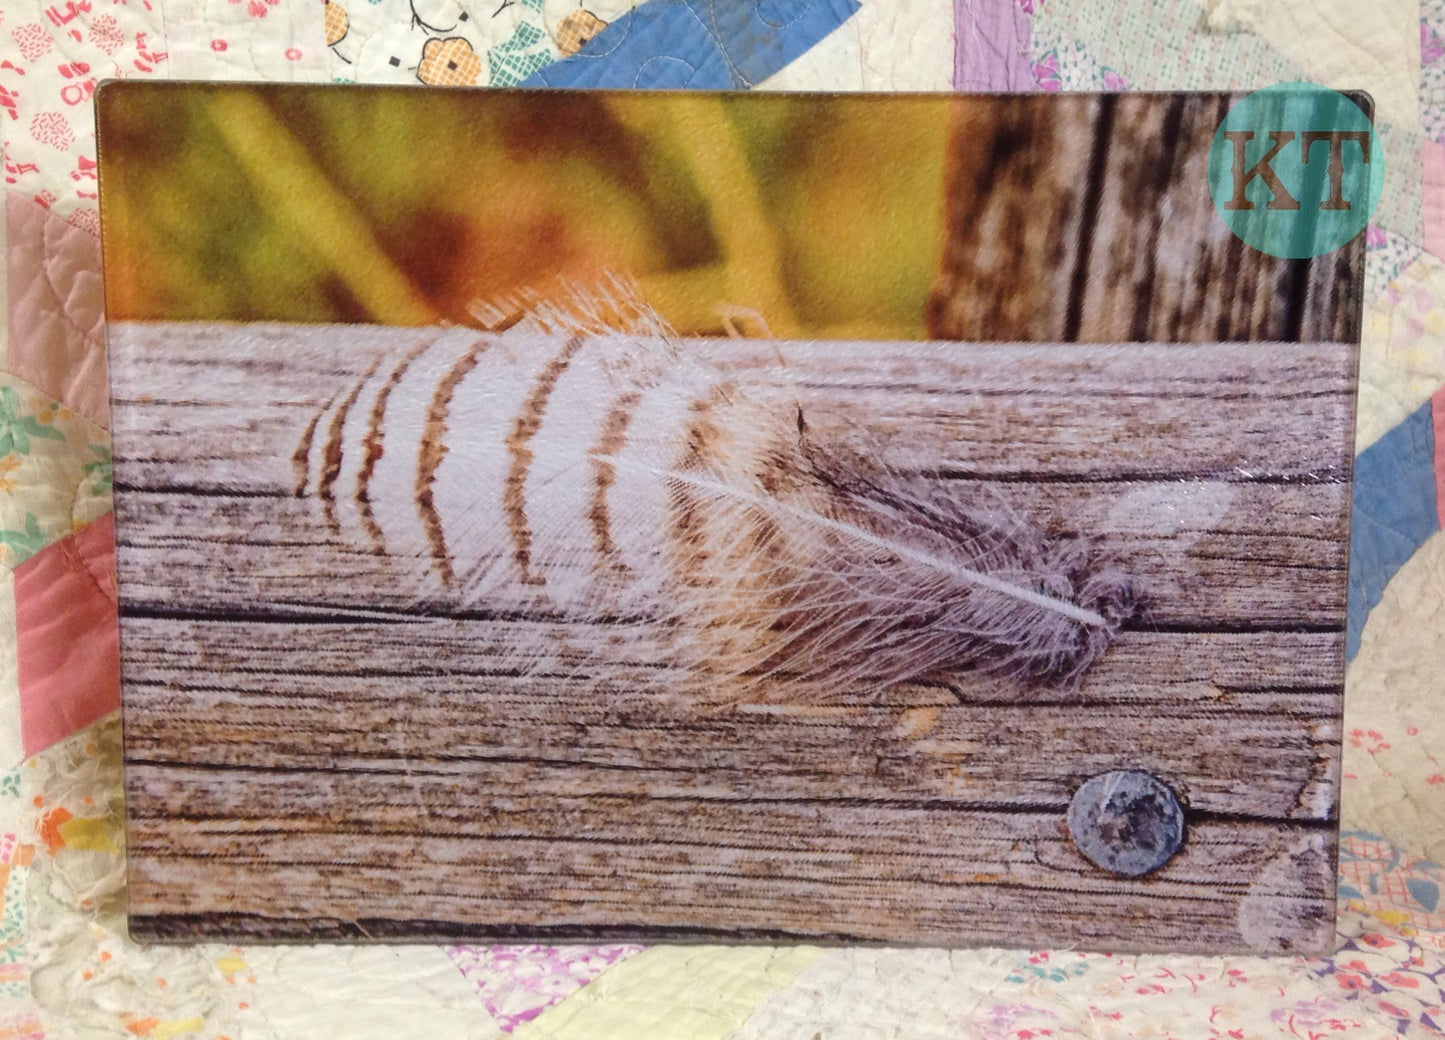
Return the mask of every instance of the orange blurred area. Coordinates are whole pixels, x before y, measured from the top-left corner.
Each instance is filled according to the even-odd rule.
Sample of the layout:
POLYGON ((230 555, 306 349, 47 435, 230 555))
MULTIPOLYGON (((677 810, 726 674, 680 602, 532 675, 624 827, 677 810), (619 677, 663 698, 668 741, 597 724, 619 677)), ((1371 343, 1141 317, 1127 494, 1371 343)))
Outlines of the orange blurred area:
POLYGON ((98 96, 102 220, 108 318, 112 320, 262 320, 399 324, 478 323, 477 310, 524 291, 544 295, 561 280, 591 284, 608 275, 629 279, 680 333, 702 335, 741 331, 779 336, 924 338, 924 308, 942 244, 944 151, 953 109, 970 101, 946 95, 899 96, 584 92, 122 82, 105 84, 98 96))

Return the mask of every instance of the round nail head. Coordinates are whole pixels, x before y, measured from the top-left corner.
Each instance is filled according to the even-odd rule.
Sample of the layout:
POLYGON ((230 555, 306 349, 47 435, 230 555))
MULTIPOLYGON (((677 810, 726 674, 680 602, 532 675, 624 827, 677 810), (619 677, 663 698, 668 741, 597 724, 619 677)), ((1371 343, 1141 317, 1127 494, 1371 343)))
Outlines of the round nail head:
POLYGON ((1117 875, 1132 877, 1143 876, 1163 866, 1183 844, 1185 828, 1182 809, 1170 788, 1150 774, 1139 771, 1113 771, 1090 778, 1078 789, 1069 807, 1067 821, 1072 840, 1083 855, 1100 868, 1117 875))

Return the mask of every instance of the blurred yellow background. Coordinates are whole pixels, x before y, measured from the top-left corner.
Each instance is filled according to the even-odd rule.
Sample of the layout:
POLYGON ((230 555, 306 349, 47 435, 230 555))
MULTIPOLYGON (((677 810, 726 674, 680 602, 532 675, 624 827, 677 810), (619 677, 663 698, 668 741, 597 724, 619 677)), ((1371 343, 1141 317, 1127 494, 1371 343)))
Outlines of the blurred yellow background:
POLYGON ((649 302, 683 334, 721 334, 727 326, 784 337, 925 338, 924 309, 943 239, 943 163, 952 107, 962 101, 948 96, 591 93, 123 82, 107 84, 99 94, 100 175, 107 309, 110 320, 259 320, 477 324, 473 308, 527 289, 543 294, 561 278, 588 283, 608 272, 636 280, 649 302))

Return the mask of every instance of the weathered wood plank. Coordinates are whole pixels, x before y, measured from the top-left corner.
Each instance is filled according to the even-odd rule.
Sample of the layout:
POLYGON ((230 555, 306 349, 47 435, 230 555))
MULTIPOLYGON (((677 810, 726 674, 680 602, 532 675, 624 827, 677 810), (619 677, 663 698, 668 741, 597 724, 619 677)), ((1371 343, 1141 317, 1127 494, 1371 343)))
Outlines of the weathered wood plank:
MULTIPOLYGON (((583 345, 495 340, 471 331, 123 325, 114 332, 117 505, 134 925, 138 935, 376 936, 531 935, 614 935, 620 920, 645 935, 1006 941, 1020 934, 1117 946, 1288 949, 1323 943, 1330 920, 1330 839, 1338 777, 1353 348, 1337 344, 1063 346, 683 341, 679 347, 721 382, 786 406, 782 429, 852 453, 932 501, 984 502, 1057 538, 1085 536, 1131 574, 1147 604, 1073 690, 962 673, 948 680, 875 684, 861 661, 850 684, 807 701, 703 707, 680 691, 691 677, 670 618, 648 610, 581 613, 535 590, 580 587, 597 572, 597 538, 628 538, 665 514, 614 474, 617 525, 602 526, 584 493, 592 469, 586 453, 525 485, 535 512, 495 503, 522 485, 424 463, 440 402, 488 351, 538 352, 526 380, 507 370, 468 399, 447 450, 479 467, 527 468, 552 432, 530 404, 583 345), (1147 879, 1114 879, 1070 844, 1064 814, 1083 781, 1118 768, 1147 770, 1175 792, 1189 825, 1184 851, 1147 879), (441 595, 436 540, 392 551, 393 539, 368 540, 360 514, 399 487, 398 516, 424 519, 449 480, 447 563, 511 575, 522 541, 577 547, 471 598, 441 595), (412 392, 412 420, 385 448, 401 465, 367 501, 353 495, 384 396, 422 346, 439 352, 412 392), (400 868, 425 860, 425 884, 400 868)), ((581 375, 556 413, 562 450, 593 435, 608 404, 581 375)), ((695 391, 680 407, 637 420, 655 423, 706 410, 695 391)), ((631 564, 662 559, 644 538, 631 564)))
MULTIPOLYGON (((356 608, 359 594, 368 594, 364 610, 448 614, 453 608, 433 604, 414 574, 425 562, 399 560, 344 548, 306 546, 307 559, 284 555, 288 545, 272 545, 270 554, 249 544, 246 554, 227 560, 194 539, 141 546, 127 542, 124 551, 129 607, 139 610, 169 610, 183 597, 188 609, 196 613, 293 614, 302 609, 335 614, 356 608)), ((1131 572, 1150 596, 1149 613, 1136 624, 1207 629, 1224 626, 1313 626, 1344 609, 1344 561, 1316 560, 1274 562, 1250 557, 1248 544, 1230 543, 1221 550, 1206 544, 1191 552, 1164 555, 1168 548, 1119 540, 1109 541, 1109 548, 1132 563, 1131 572)), ((505 554, 499 553, 485 557, 503 562, 505 554)), ((551 573, 567 573, 559 564, 551 573)), ((585 574, 584 561, 575 570, 585 574)))
MULTIPOLYGON (((940 344, 721 344, 694 340, 683 348, 737 369, 766 365, 777 380, 780 355, 805 407, 809 427, 821 441, 847 444, 894 470, 924 469, 964 501, 984 494, 1055 530, 1087 532, 1130 563, 1151 593, 1151 623, 1171 625, 1303 624, 1340 613, 1344 600, 1343 478, 1349 465, 1346 429, 1350 405, 1350 348, 1313 345, 1047 348, 1019 345, 967 350, 940 344), (1294 489, 1278 481, 1322 482, 1294 489)), ((255 611, 269 604, 332 606, 361 598, 386 609, 408 609, 425 597, 412 560, 376 555, 323 524, 321 502, 286 498, 297 483, 293 456, 324 404, 346 389, 337 356, 355 352, 359 370, 372 366, 380 354, 414 350, 417 332, 379 337, 348 329, 292 331, 293 351, 280 327, 187 326, 163 333, 158 326, 127 325, 113 335, 119 362, 117 424, 145 430, 142 445, 117 461, 123 541, 122 560, 132 604, 150 607, 183 599, 207 610, 255 611), (140 385, 172 387, 173 402, 127 397, 127 377, 140 385), (216 554, 215 543, 252 545, 257 551, 216 554), (209 385, 205 359, 231 373, 209 385), (225 359, 250 350, 244 363, 225 359)), ((511 550, 504 542, 474 548, 472 559, 502 558, 511 550)))
MULTIPOLYGON (((1338 515, 1349 498, 1349 484, 1335 482, 1299 485, 1219 480, 1178 481, 1000 482, 933 474, 918 476, 919 486, 934 487, 963 499, 988 498, 1024 515, 1052 517, 1057 532, 1116 539, 1132 539, 1160 546, 1181 545, 1181 553, 1206 540, 1247 539, 1250 554, 1266 562, 1334 564, 1343 551, 1338 538, 1338 515)), ((346 541, 319 521, 320 508, 314 499, 257 497, 135 489, 123 496, 128 545, 159 547, 202 538, 208 544, 247 544, 259 547, 340 546, 346 541)))
MULTIPOLYGON (((368 833, 398 837, 437 834, 465 840, 550 841, 623 846, 637 843, 635 820, 644 811, 656 822, 660 848, 722 847, 742 855, 799 852, 830 858, 838 872, 861 873, 857 834, 868 833, 881 839, 867 860, 870 867, 933 868, 971 875, 982 881, 1073 887, 1081 891, 1105 891, 1112 883, 1089 865, 1063 834, 1055 811, 1003 812, 951 804, 838 799, 834 805, 807 799, 763 799, 777 815, 770 820, 739 799, 633 794, 557 794, 546 799, 497 789, 495 776, 418 774, 399 791, 395 777, 374 773, 268 771, 258 775, 241 768, 208 770, 179 764, 165 769, 144 768, 147 806, 135 813, 134 841, 149 853, 166 859, 233 842, 232 855, 266 860, 274 853, 246 836, 291 836, 330 832, 358 839, 368 833), (165 822, 183 820, 193 841, 169 847, 165 822)), ((1181 886, 1198 885, 1240 894, 1289 839, 1285 829, 1271 822, 1200 818, 1188 849, 1150 878, 1124 882, 1141 893, 1163 898, 1190 894, 1181 886)))
MULTIPOLYGON (((1343 344, 1252 344, 1199 346, 990 344, 986 349, 942 343, 811 343, 691 340, 680 348, 703 360, 737 368, 770 366, 769 381, 784 377, 796 387, 816 436, 856 442, 876 451, 879 464, 996 479, 1090 479, 1341 480, 1351 460, 1346 430, 1353 414, 1354 348, 1343 344), (859 430, 858 415, 868 415, 867 430, 859 430)), ((312 417, 381 356, 401 358, 415 343, 415 333, 380 338, 343 327, 292 327, 288 344, 285 327, 121 324, 110 328, 115 422, 144 435, 117 463, 117 481, 128 488, 221 487, 239 494, 287 494, 295 484, 292 457, 312 417), (241 363, 229 360, 258 344, 295 360, 241 363), (210 366, 236 379, 223 390, 210 386, 210 366)))
POLYGON ((949 156, 946 241, 929 309, 929 335, 939 339, 1166 343, 1252 340, 1355 341, 1359 334, 1363 303, 1358 276, 1363 256, 1363 235, 1330 256, 1303 260, 1276 259, 1247 246, 1231 233, 1215 211, 1208 178, 1209 149, 1222 118, 1245 94, 1176 95, 1123 94, 1118 96, 1022 97, 958 109, 949 156))
MULTIPOLYGON (((1117 558, 1127 560, 1154 604, 1144 625, 1305 624, 1343 609, 1348 551, 1339 533, 1349 485, 1336 483, 1291 487, 1262 483, 1197 482, 1003 483, 961 479, 920 479, 966 501, 988 497, 1024 516, 1051 518, 1058 533, 1091 536, 1117 558)), ((281 603, 344 608, 362 591, 370 606, 406 610, 416 601, 411 562, 360 551, 325 525, 316 501, 138 491, 125 495, 118 507, 128 567, 138 575, 129 581, 129 603, 137 609, 160 609, 183 598, 196 610, 256 612, 281 603), (245 553, 217 554, 216 545, 248 547, 245 553), (315 573, 328 576, 323 584, 309 579, 315 573)))
MULTIPOLYGON (((958 676, 946 692, 914 685, 879 695, 878 702, 901 707, 966 702, 1041 703, 1086 706, 1098 704, 1234 704, 1247 694, 1335 691, 1340 681, 1339 632, 1259 631, 1209 633, 1136 630, 1121 634, 1076 692, 1005 685, 985 678, 958 676)), ((492 676, 506 673, 497 658, 507 650, 520 662, 528 650, 567 638, 568 622, 509 618, 481 619, 406 619, 390 625, 345 622, 317 626, 306 652, 307 672, 336 677, 492 676)), ((130 615, 125 619, 127 678, 184 692, 219 675, 246 674, 250 689, 280 693, 292 689, 290 667, 296 664, 294 623, 227 617, 208 620, 180 620, 130 615)), ((666 664, 648 623, 617 623, 616 636, 638 666, 659 668, 666 664)), ((511 706, 504 688, 488 695, 498 703, 511 706)))
MULTIPOLYGON (((499 764, 547 788, 618 794, 641 791, 741 799, 777 797, 951 800, 966 805, 1027 805, 1062 809, 1083 779, 1126 763, 1166 778, 1195 811, 1270 819, 1330 818, 1339 733, 1333 689, 1259 695, 1220 692, 1208 702, 1160 699, 1143 712, 1138 704, 946 704, 775 708, 711 715, 566 677, 259 674, 238 673, 204 680, 130 679, 129 700, 138 714, 127 733, 128 753, 136 762, 241 766, 256 761, 280 768, 432 772, 443 777, 499 764)), ((290 638, 303 646, 319 641, 303 631, 290 638)))
MULTIPOLYGON (((736 937, 909 941, 931 945, 953 941, 961 912, 981 942, 1015 942, 1020 918, 1038 922, 1041 943, 1103 942, 1113 948, 1226 950, 1248 944, 1249 916, 1280 912, 1299 922, 1275 948, 1318 944, 1333 925, 1332 878, 1322 836, 1301 838, 1264 828, 1209 822, 1163 875, 1120 883, 1100 883, 1051 818, 924 809, 887 812, 843 807, 774 806, 769 815, 815 837, 815 846, 747 846, 750 812, 690 803, 622 807, 625 818, 609 826, 606 802, 551 823, 567 833, 538 839, 536 824, 510 815, 503 806, 464 835, 406 833, 285 830, 220 832, 196 820, 178 834, 140 818, 133 829, 144 866, 131 875, 133 897, 154 905, 180 883, 189 886, 190 911, 227 935, 229 916, 262 915, 297 937, 334 919, 361 923, 360 934, 380 937, 407 935, 410 920, 463 927, 462 935, 512 930, 521 918, 536 930, 583 934, 590 925, 610 934, 645 901, 655 928, 736 937), (645 859, 636 858, 637 841, 611 831, 630 817, 652 812, 685 825, 688 840, 647 842, 645 859), (719 847, 692 814, 745 829, 719 847), (1313 854, 1287 872, 1272 868, 1303 843, 1313 854), (885 837, 868 851, 850 847, 847 835, 863 832, 885 837), (934 836, 944 856, 914 849, 908 834, 934 836), (1101 908, 1098 914, 1078 915, 1081 899, 1101 908), (1239 885, 1239 877, 1265 879, 1254 885, 1239 885)), ((138 935, 166 937, 166 915, 132 917, 138 935)))

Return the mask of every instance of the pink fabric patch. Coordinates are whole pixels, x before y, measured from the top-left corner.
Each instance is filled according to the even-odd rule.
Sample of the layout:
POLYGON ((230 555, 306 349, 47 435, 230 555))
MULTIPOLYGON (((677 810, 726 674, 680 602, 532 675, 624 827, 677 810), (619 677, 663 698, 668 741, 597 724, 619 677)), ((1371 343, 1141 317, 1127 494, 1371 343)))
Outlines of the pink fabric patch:
POLYGON ((1445 145, 1431 140, 1422 147, 1422 190, 1423 246, 1426 251, 1437 257, 1445 258, 1445 145))
POLYGON ((101 427, 108 427, 108 383, 105 359, 100 244, 93 235, 18 193, 6 194, 7 245, 5 257, 9 299, 10 371, 101 427))
POLYGON ((1432 398, 1432 425, 1434 438, 1433 451, 1433 465, 1436 488, 1437 514, 1441 529, 1445 531, 1445 388, 1441 388, 1432 398))
POLYGON ((954 0, 955 53, 954 86, 957 90, 980 91, 1031 91, 1036 88, 1031 59, 1031 12, 1037 4, 1030 0, 954 0))
POLYGON ((592 981, 608 967, 640 951, 642 946, 629 945, 543 947, 539 945, 454 946, 447 949, 447 954, 464 976, 476 986, 483 1004, 505 1032, 509 1033, 592 981))
POLYGON ((113 517, 109 513, 73 535, 52 544, 14 569, 22 743, 27 758, 74 733, 119 707, 119 672, 113 517))

